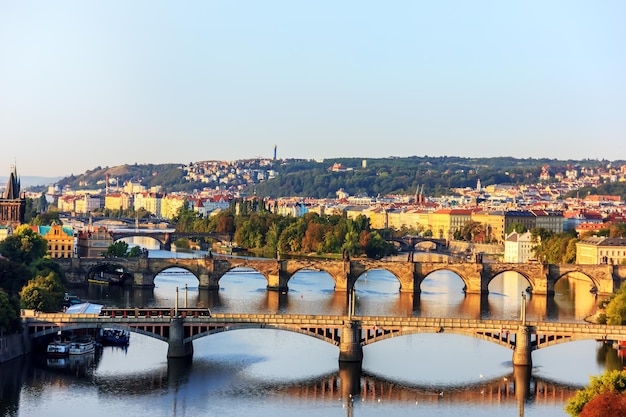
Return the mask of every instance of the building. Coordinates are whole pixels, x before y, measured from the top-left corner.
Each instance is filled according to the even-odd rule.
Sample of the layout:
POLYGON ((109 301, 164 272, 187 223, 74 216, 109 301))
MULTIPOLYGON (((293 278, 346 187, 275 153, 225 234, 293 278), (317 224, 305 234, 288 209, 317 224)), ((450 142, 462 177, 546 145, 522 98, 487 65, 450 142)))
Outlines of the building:
POLYGON ((158 193, 152 193, 142 192, 134 195, 134 207, 135 211, 139 211, 142 208, 148 212, 151 213, 157 217, 161 217, 161 206, 162 194, 158 193))
POLYGON ((131 195, 126 193, 113 193, 105 195, 104 208, 110 210, 126 210, 133 206, 133 200, 131 195))
POLYGON ((165 195, 161 201, 161 214, 162 218, 168 219, 172 219, 178 215, 181 208, 185 205, 187 200, 185 196, 171 195, 165 195))
POLYGON ((467 222, 471 220, 471 210, 465 209, 441 209, 429 214, 429 225, 435 238, 450 240, 452 239, 455 232, 460 231, 467 222))
POLYGON ((48 248, 47 253, 51 258, 70 258, 74 256, 75 241, 73 229, 69 227, 54 224, 51 226, 31 226, 31 229, 41 235, 46 239, 48 248))
POLYGON ((531 212, 535 217, 535 226, 533 227, 549 230, 556 234, 564 232, 564 217, 562 211, 536 210, 531 210, 531 212))
POLYGON ((576 264, 600 264, 621 265, 626 264, 626 238, 618 238, 600 237, 594 236, 582 240, 576 244, 576 264))
POLYGON ((114 241, 110 233, 106 227, 96 227, 98 228, 83 231, 78 234, 77 246, 78 246, 77 252, 79 257, 87 257, 91 258, 96 257, 103 257, 109 246, 114 243, 114 241))
POLYGON ((492 212, 484 211, 472 212, 471 216, 471 220, 481 223, 485 229, 485 237, 484 242, 489 243, 501 243, 504 241, 505 231, 505 216, 503 211, 494 211, 492 212))
POLYGON ((20 179, 19 178, 15 166, 12 167, 5 190, 0 199, 0 226, 9 227, 14 230, 18 226, 24 223, 26 200, 24 195, 21 191, 20 179))
POLYGON ((511 232, 506 238, 504 244, 504 262, 511 263, 525 263, 535 258, 533 249, 534 243, 530 232, 527 232, 520 234, 516 232, 511 232))

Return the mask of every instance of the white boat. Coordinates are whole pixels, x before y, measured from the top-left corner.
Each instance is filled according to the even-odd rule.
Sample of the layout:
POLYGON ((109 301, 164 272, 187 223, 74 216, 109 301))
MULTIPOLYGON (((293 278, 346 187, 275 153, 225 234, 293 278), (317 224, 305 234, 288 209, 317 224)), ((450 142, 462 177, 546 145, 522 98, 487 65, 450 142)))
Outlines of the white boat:
POLYGON ((72 341, 69 345, 69 355, 80 355, 88 353, 91 353, 95 351, 95 341, 91 338, 85 338, 83 339, 79 339, 72 341))
POLYGON ((49 343, 47 347, 46 353, 48 357, 58 358, 65 357, 69 356, 69 349, 70 341, 63 341, 59 338, 56 338, 53 342, 49 343))

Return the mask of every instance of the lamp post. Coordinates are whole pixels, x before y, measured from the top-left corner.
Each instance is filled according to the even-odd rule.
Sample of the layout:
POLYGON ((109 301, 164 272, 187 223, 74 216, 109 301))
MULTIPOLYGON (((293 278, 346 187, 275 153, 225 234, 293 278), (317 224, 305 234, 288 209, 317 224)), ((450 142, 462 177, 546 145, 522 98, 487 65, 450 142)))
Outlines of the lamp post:
POLYGON ((179 293, 179 289, 177 286, 175 292, 176 293, 175 300, 175 317, 178 317, 178 311, 179 293))

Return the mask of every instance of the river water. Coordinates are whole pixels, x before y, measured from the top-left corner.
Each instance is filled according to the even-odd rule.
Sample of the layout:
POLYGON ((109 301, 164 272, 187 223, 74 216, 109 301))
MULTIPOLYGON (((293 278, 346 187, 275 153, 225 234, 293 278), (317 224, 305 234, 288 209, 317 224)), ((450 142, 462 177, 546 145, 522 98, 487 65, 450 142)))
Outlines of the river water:
MULTIPOLYGON (((449 416, 454 414, 468 416, 564 416, 563 406, 576 390, 589 382, 589 376, 602 374, 606 368, 621 369, 625 364, 614 349, 593 341, 565 343, 533 352, 531 375, 521 376, 511 364, 512 350, 470 337, 445 334, 422 334, 393 338, 364 347, 362 370, 338 366, 338 347, 301 334, 265 329, 230 331, 195 340, 193 360, 166 360, 167 343, 133 333, 128 349, 105 347, 94 355, 54 364, 38 354, 0 366, 0 416, 91 416, 292 416, 449 416)), ((179 305, 209 307, 215 312, 229 312, 344 315, 347 310, 346 294, 333 291, 333 280, 325 272, 303 271, 293 276, 287 293, 267 292, 265 279, 254 271, 236 270, 221 279, 219 292, 198 291, 196 277, 173 267, 157 277, 155 289, 141 290, 94 284, 74 292, 85 300, 112 306, 175 306, 177 293, 179 305)), ((527 282, 515 273, 503 273, 491 283, 489 296, 465 296, 461 279, 451 272, 432 273, 421 286, 421 295, 400 294, 398 280, 386 271, 369 271, 356 282, 356 315, 455 317, 517 319, 527 282)), ((590 284, 582 279, 560 279, 554 297, 527 295, 527 319, 579 322, 595 311, 596 298, 588 291, 590 284)), ((152 250, 150 256, 193 256, 152 250)))

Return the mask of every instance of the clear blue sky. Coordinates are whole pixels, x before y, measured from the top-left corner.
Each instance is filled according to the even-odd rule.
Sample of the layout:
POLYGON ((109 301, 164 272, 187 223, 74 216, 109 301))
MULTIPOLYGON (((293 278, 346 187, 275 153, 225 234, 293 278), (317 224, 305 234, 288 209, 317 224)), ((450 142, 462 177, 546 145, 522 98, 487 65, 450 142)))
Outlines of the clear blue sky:
POLYGON ((626 159, 626 1, 544 1, 251 1, 157 1, 153 0, 65 1, 0 0, 0 175, 6 175, 15 161, 20 175, 58 176, 81 173, 97 166, 112 166, 127 163, 178 163, 214 159, 240 159, 272 156, 275 143, 282 158, 377 157, 423 155, 543 157, 565 159, 626 159))

